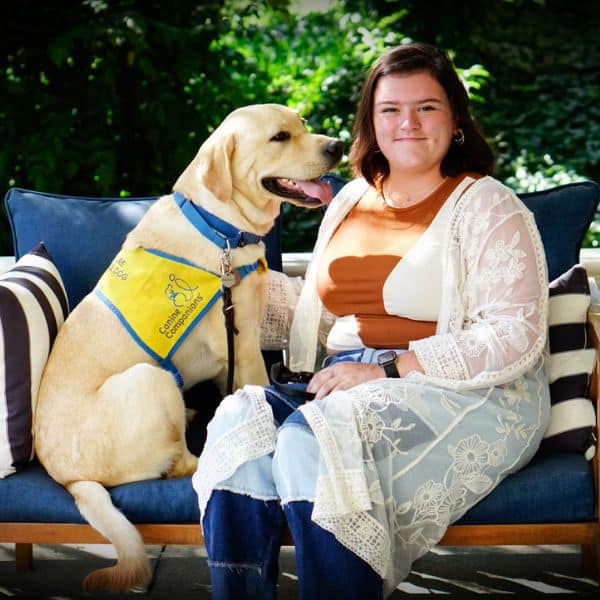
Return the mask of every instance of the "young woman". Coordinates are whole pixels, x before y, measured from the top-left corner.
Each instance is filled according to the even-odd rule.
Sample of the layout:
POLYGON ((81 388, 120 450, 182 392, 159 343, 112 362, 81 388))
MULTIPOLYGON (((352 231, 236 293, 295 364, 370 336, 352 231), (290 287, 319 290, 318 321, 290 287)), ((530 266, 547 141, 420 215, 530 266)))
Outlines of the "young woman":
POLYGON ((281 533, 287 521, 294 537, 301 598, 384 598, 409 574, 412 563, 440 540, 449 525, 533 457, 549 420, 549 393, 544 361, 547 321, 547 274, 542 245, 532 216, 511 191, 490 176, 494 157, 469 115, 468 97, 445 51, 423 44, 408 44, 392 49, 378 60, 366 81, 358 108, 351 160, 358 178, 346 185, 328 207, 303 285, 272 272, 264 328, 265 345, 289 340, 290 368, 309 372, 321 366, 318 348, 324 348, 327 358, 308 385, 316 400, 303 404, 273 388, 247 387, 224 399, 208 429, 208 437, 193 484, 198 492, 215 598, 275 598, 281 533))

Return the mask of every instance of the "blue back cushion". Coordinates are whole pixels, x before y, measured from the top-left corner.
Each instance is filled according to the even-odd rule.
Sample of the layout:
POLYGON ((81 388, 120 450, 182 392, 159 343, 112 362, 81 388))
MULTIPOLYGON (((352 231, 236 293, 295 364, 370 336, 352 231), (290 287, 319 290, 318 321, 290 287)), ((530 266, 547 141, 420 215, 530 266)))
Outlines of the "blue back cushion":
MULTIPOLYGON (((131 198, 105 198, 58 195, 14 188, 6 194, 5 204, 12 232, 15 257, 19 258, 43 241, 59 270, 66 288, 71 309, 94 288, 97 281, 121 246, 127 234, 139 221, 157 197, 131 198)), ((271 268, 282 270, 279 227, 277 223, 267 237, 267 259, 271 268)))
POLYGON ((549 281, 554 280, 579 261, 579 251, 586 233, 594 217, 599 201, 599 186, 593 182, 577 182, 537 192, 518 194, 522 201, 533 213, 542 239, 547 259, 549 275, 549 281))
MULTIPOLYGON (((120 247, 128 231, 132 229, 156 198, 98 198, 50 194, 14 188, 10 190, 5 199, 6 208, 12 230, 15 256, 19 258, 43 241, 52 256, 64 281, 72 308, 94 287, 96 282, 120 247)), ((569 184, 538 192, 520 194, 521 199, 534 214, 545 248, 550 280, 554 279, 578 262, 581 244, 594 216, 599 201, 599 186, 592 181, 569 184)), ((280 227, 278 222, 267 237, 267 258, 271 268, 282 270, 280 235, 280 227)), ((327 175, 324 179, 330 180, 335 193, 346 183, 345 179, 335 175, 327 175)))

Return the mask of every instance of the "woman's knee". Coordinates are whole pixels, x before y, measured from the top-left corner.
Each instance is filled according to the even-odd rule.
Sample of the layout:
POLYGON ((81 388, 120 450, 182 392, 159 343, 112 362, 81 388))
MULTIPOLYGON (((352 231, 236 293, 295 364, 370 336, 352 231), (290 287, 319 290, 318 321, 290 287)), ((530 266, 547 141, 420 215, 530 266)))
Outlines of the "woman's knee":
POLYGON ((275 426, 269 413, 264 413, 262 419, 256 419, 256 413, 248 396, 243 390, 239 390, 223 399, 207 428, 207 439, 200 460, 200 470, 205 460, 205 469, 212 468, 218 475, 214 488, 229 490, 263 500, 278 499, 277 492, 273 483, 272 466, 272 450, 275 438, 275 426), (257 452, 253 440, 262 440, 261 452, 257 452), (242 437, 239 431, 243 428, 244 433, 242 437), (211 460, 213 465, 206 466, 211 460))
POLYGON ((295 411, 285 421, 278 432, 276 448, 273 458, 273 476, 277 490, 283 504, 296 500, 314 500, 319 461, 319 447, 318 442, 306 420, 300 411, 295 411))

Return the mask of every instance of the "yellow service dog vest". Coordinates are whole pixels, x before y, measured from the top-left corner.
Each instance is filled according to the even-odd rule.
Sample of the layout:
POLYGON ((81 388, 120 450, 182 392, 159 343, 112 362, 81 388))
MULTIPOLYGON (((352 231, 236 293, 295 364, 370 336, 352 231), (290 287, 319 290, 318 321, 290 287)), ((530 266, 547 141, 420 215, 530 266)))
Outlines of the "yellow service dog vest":
MULTIPOLYGON (((180 375, 172 362, 173 355, 195 326, 222 295, 221 277, 183 259, 153 250, 137 248, 133 250, 121 250, 114 259, 97 284, 95 293, 113 312, 138 344, 165 368, 173 373, 179 385, 183 385, 180 375)), ((239 268, 240 278, 256 270, 266 271, 266 261, 260 260, 253 265, 239 268)))

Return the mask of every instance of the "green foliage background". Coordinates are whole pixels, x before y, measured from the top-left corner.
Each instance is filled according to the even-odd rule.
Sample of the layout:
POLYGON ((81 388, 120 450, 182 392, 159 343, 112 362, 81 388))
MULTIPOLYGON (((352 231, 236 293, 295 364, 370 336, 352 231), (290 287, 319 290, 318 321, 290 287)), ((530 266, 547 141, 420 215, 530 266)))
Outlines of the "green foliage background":
MULTIPOLYGON (((600 181, 600 2, 576 3, 560 0, 464 0, 460 2, 404 0, 308 0, 289 1, 210 0, 85 0, 41 3, 33 0, 4 0, 1 6, 0 147, 0 179, 5 189, 16 186, 60 193, 113 196, 165 194, 206 137, 230 110, 254 102, 278 102, 300 109, 313 130, 342 138, 349 147, 359 87, 372 61, 387 48, 408 39, 433 42, 450 50, 473 99, 473 111, 498 155, 498 177, 519 191, 538 189, 585 178, 600 181)), ((284 250, 297 251, 311 249, 320 214, 284 207, 284 250)), ((13 253, 4 214, 0 222, 0 255, 13 253)), ((595 224, 587 235, 586 246, 600 245, 600 226, 595 224)), ((343 162, 338 173, 349 177, 347 162, 343 162)))

